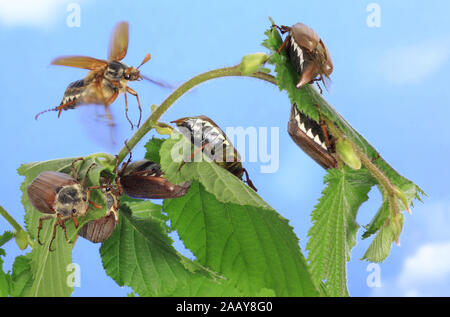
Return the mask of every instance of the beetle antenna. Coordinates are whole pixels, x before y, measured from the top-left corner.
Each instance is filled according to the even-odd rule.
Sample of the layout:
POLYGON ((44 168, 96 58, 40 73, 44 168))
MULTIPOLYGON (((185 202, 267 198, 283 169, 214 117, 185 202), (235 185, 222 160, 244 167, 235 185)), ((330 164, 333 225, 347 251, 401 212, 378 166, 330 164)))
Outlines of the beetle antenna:
POLYGON ((79 181, 78 176, 78 174, 75 167, 75 163, 82 160, 84 161, 84 158, 80 157, 80 158, 74 160, 71 165, 72 167, 72 176, 78 181, 79 181))
MULTIPOLYGON (((130 163, 132 158, 132 152, 129 146, 128 145, 127 140, 124 141, 125 146, 129 152, 129 156, 127 161, 126 162, 122 164, 121 170, 118 174, 120 175, 118 176, 122 176, 125 171, 125 170, 130 163)), ((117 158, 119 157, 117 156, 116 156, 117 158)), ((118 168, 117 165, 116 168, 118 168)), ((118 164, 118 159, 117 162, 118 164)))
POLYGON ((141 63, 137 68, 138 69, 144 64, 149 61, 151 57, 150 53, 148 53, 144 58, 142 62, 141 63))
POLYGON ((89 167, 86 172, 85 176, 82 183, 82 188, 86 188, 85 187, 87 181, 88 175, 90 171, 96 164, 94 161, 89 167))
POLYGON ((52 111, 56 111, 59 110, 57 106, 56 108, 53 108, 42 111, 35 115, 35 120, 38 120, 38 117, 44 113, 52 111))

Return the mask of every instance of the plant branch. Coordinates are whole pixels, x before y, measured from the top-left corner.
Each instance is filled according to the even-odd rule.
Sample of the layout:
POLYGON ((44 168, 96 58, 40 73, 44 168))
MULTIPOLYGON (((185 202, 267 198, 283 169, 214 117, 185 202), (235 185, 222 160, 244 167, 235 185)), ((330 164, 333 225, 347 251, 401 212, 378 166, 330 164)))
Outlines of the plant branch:
POLYGON ((275 79, 272 75, 262 72, 258 72, 248 75, 243 75, 239 68, 240 64, 235 66, 217 69, 200 74, 187 81, 179 87, 161 103, 161 104, 149 117, 136 132, 127 142, 126 146, 118 153, 118 164, 120 164, 128 154, 145 135, 156 126, 160 118, 169 108, 172 104, 188 91, 194 87, 206 81, 217 78, 233 76, 251 77, 261 79, 276 85, 275 79))
POLYGON ((1 206, 0 207, 0 213, 11 225, 16 231, 24 230, 6 210, 1 206))
MULTIPOLYGON (((372 161, 351 139, 346 137, 334 123, 330 120, 326 120, 327 125, 330 129, 331 134, 339 138, 348 140, 351 144, 353 149, 363 164, 375 178, 382 187, 387 195, 388 200, 391 207, 394 215, 400 212, 397 200, 396 201, 397 191, 395 187, 385 175, 372 161)), ((405 206, 408 208, 408 205, 405 206)))
POLYGON ((1 206, 0 207, 0 215, 1 215, 9 222, 14 229, 15 230, 14 235, 16 238, 19 233, 23 232, 22 234, 26 235, 27 242, 32 248, 34 244, 33 241, 29 235, 27 231, 26 231, 21 227, 19 223, 17 223, 15 219, 1 206))

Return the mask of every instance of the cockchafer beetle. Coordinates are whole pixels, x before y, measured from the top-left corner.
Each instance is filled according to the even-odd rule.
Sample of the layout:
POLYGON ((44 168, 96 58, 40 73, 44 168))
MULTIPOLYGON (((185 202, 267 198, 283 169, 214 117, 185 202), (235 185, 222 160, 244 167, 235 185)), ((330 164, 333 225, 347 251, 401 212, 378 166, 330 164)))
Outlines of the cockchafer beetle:
POLYGON ((117 24, 113 31, 110 42, 107 61, 87 56, 64 56, 54 59, 51 64, 87 69, 90 71, 84 79, 78 80, 70 83, 65 92, 59 106, 38 113, 35 117, 36 119, 42 114, 49 111, 58 111, 58 117, 60 117, 62 111, 75 108, 84 104, 97 104, 105 106, 106 115, 113 126, 112 117, 108 107, 118 98, 119 94, 123 93, 125 97, 125 114, 132 128, 133 124, 128 116, 128 110, 127 93, 136 97, 139 110, 139 120, 137 126, 139 127, 142 114, 142 110, 140 101, 137 92, 128 86, 128 81, 136 81, 144 79, 163 87, 169 88, 169 85, 154 80, 141 74, 139 68, 151 59, 151 55, 147 54, 141 63, 137 68, 127 65, 122 62, 127 53, 129 32, 129 23, 124 21, 117 24))
POLYGON ((58 224, 64 231, 66 240, 70 243, 66 233, 65 221, 72 219, 77 228, 79 224, 76 217, 86 215, 90 204, 97 208, 101 209, 101 206, 89 200, 91 190, 103 188, 100 186, 93 186, 86 188, 87 177, 91 169, 96 163, 91 164, 87 170, 84 179, 80 182, 77 172, 74 165, 77 161, 83 160, 83 157, 72 161, 72 176, 67 174, 53 171, 45 171, 40 173, 30 184, 27 189, 28 198, 33 207, 42 213, 48 214, 39 219, 37 238, 38 243, 42 245, 40 238, 40 232, 42 228, 43 221, 52 218, 57 218, 53 228, 53 232, 49 247, 49 251, 53 251, 51 247, 56 235, 56 231, 58 224))
POLYGON ((278 50, 279 53, 285 46, 288 50, 290 60, 295 69, 300 76, 300 78, 296 86, 297 88, 301 88, 305 85, 317 81, 322 81, 326 89, 327 87, 325 80, 329 80, 329 77, 333 71, 333 65, 330 54, 327 47, 317 33, 311 28, 302 23, 298 23, 291 27, 284 26, 280 26, 273 25, 280 30, 282 34, 289 32, 281 47, 278 50))
POLYGON ((164 177, 159 164, 148 160, 139 160, 129 164, 125 164, 119 174, 118 181, 124 193, 131 197, 137 198, 156 199, 176 198, 184 196, 190 188, 190 184, 189 182, 178 185, 173 184, 164 177))
POLYGON ((107 211, 106 215, 99 219, 88 221, 77 233, 84 238, 94 243, 104 242, 111 235, 115 228, 118 222, 118 218, 119 200, 122 194, 121 186, 114 187, 109 180, 105 177, 101 177, 100 182, 102 185, 101 191, 105 198, 107 203, 107 211))
POLYGON ((184 136, 190 140, 193 145, 200 147, 193 154, 191 158, 193 157, 201 151, 217 164, 227 170, 241 180, 245 173, 246 179, 245 181, 253 190, 258 191, 249 178, 248 173, 245 168, 243 168, 240 155, 226 135, 216 123, 207 116, 202 115, 200 116, 186 117, 170 122, 175 124, 179 127, 181 127, 180 131, 184 136))
POLYGON ((335 144, 335 139, 328 131, 325 124, 320 124, 307 116, 297 108, 297 106, 294 102, 292 105, 290 117, 288 125, 288 133, 296 144, 307 154, 325 169, 332 168, 336 168, 338 165, 336 158, 334 156, 336 151, 335 144))

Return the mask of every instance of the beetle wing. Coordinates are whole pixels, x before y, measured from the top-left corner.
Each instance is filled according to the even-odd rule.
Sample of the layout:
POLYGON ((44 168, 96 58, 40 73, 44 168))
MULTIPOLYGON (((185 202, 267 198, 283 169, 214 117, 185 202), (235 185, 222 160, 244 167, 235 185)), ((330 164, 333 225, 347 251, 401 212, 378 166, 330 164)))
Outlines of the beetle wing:
POLYGON ((78 183, 74 178, 69 175, 62 173, 51 171, 44 171, 37 176, 30 184, 27 190, 28 198, 33 207, 43 213, 47 213, 51 214, 55 213, 54 207, 55 199, 58 189, 63 186, 78 183))
POLYGON ((295 40, 300 46, 312 51, 317 47, 320 41, 320 38, 318 34, 311 28, 300 22, 296 24, 291 28, 291 36, 293 36, 295 40))
POLYGON ((119 61, 123 59, 126 55, 128 46, 128 42, 129 26, 128 22, 119 22, 113 31, 110 43, 108 54, 108 60, 110 61, 114 60, 115 61, 119 61))
POLYGON ((187 192, 191 184, 186 184, 174 185, 166 179, 162 177, 152 176, 144 176, 132 174, 120 178, 120 182, 124 192, 131 197, 138 198, 157 199, 176 198, 184 196, 187 192))
POLYGON ((74 67, 79 68, 92 70, 97 71, 102 69, 108 65, 107 61, 102 60, 91 57, 85 56, 63 56, 54 59, 51 63, 53 65, 57 65, 74 67))
POLYGON ((329 77, 333 71, 333 65, 332 61, 331 56, 328 49, 325 45, 322 40, 320 40, 320 44, 318 47, 322 52, 323 55, 322 70, 326 77, 329 77))

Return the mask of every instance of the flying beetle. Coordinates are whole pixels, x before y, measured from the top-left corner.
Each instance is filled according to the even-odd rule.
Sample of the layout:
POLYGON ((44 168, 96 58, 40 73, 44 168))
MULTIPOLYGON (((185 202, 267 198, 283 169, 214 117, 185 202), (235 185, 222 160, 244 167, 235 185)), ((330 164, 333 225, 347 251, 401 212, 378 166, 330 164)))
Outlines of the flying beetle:
POLYGON ((145 79, 161 86, 168 87, 168 85, 153 80, 140 74, 139 68, 151 59, 149 52, 145 57, 137 68, 125 64, 121 61, 126 56, 128 47, 129 26, 128 22, 119 22, 113 31, 109 46, 108 59, 104 60, 86 56, 63 56, 55 59, 50 63, 53 65, 60 65, 86 69, 90 71, 84 79, 78 80, 71 83, 67 87, 61 102, 59 106, 38 113, 35 117, 36 120, 42 113, 50 111, 58 111, 58 119, 63 110, 73 109, 84 104, 95 104, 104 105, 107 118, 112 121, 111 113, 108 108, 117 98, 119 94, 123 93, 125 100, 125 111, 127 119, 133 129, 133 124, 128 116, 128 107, 127 94, 135 95, 139 109, 139 120, 137 126, 139 127, 142 116, 142 107, 137 92, 128 86, 128 81, 135 81, 145 79))
POLYGON ((254 190, 257 191, 256 187, 252 183, 245 168, 243 168, 240 155, 226 135, 221 129, 213 120, 206 116, 200 115, 201 116, 186 117, 175 120, 171 122, 176 124, 179 128, 181 133, 193 144, 199 148, 192 154, 192 158, 201 151, 217 164, 227 170, 241 180, 245 173, 246 178, 245 182, 254 190))
MULTIPOLYGON (((333 65, 329 51, 325 44, 316 32, 311 28, 300 22, 291 27, 272 25, 278 28, 282 34, 289 32, 278 52, 279 53, 285 48, 287 48, 290 61, 300 77, 296 87, 300 89, 305 85, 315 82, 322 81, 323 85, 327 88, 326 80, 327 82, 333 70, 333 65)), ((322 90, 319 85, 319 89, 322 90)))

